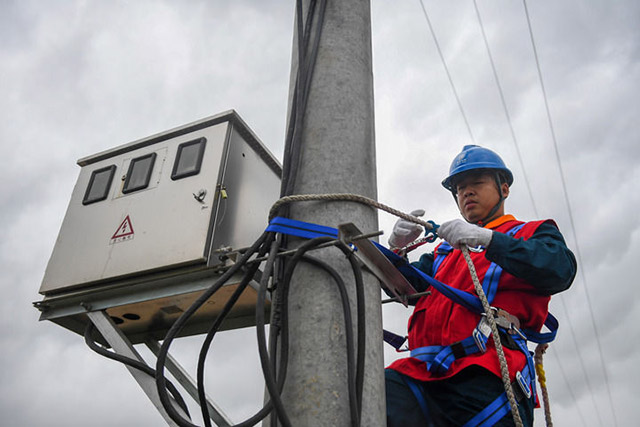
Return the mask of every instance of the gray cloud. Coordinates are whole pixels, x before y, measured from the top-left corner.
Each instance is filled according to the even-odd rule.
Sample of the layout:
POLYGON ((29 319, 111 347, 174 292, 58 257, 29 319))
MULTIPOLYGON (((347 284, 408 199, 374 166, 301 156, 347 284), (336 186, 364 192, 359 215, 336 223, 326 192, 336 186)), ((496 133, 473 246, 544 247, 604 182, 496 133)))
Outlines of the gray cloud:
MULTIPOLYGON (((2 310, 0 409, 5 425, 158 425, 161 419, 125 369, 90 352, 79 337, 51 323, 39 323, 31 302, 40 299, 37 291, 79 170, 74 163, 78 158, 234 107, 277 156, 282 154, 293 25, 293 2, 66 2, 5 1, 0 4, 0 80, 4 95, 0 100, 0 157, 6 162, 0 167, 3 234, 0 246, 2 310)), ((633 364, 638 348, 635 325, 640 317, 633 269, 640 254, 637 212, 640 202, 633 186, 640 178, 638 134, 639 4, 631 2, 528 2, 529 9, 575 222, 592 310, 587 309, 585 284, 579 277, 572 289, 551 303, 561 322, 560 336, 546 362, 556 425, 573 424, 580 418, 587 425, 611 424, 612 417, 591 321, 596 320, 619 425, 630 425, 638 416, 638 371, 633 364), (577 360, 580 351, 587 372, 577 360)), ((535 218, 523 178, 526 172, 540 216, 556 218, 570 245, 575 246, 549 131, 522 5, 516 2, 478 2, 525 166, 520 166, 499 99, 472 4, 425 2, 477 142, 498 150, 517 175, 508 208, 521 219, 535 218)), ((458 215, 450 196, 439 185, 453 156, 470 141, 418 3, 372 2, 379 199, 405 211, 424 206, 428 217, 441 222, 458 215)), ((220 334, 207 368, 210 393, 237 422, 255 411, 262 402, 262 383, 252 329, 220 334)), ((384 307, 385 326, 402 333, 409 313, 402 307, 384 307)), ((199 340, 189 338, 176 348, 176 356, 193 371, 199 340)), ((389 232, 395 219, 385 214, 380 217, 380 227, 389 232)), ((385 349, 387 362, 399 356, 385 349)), ((540 412, 535 425, 543 425, 540 412)))

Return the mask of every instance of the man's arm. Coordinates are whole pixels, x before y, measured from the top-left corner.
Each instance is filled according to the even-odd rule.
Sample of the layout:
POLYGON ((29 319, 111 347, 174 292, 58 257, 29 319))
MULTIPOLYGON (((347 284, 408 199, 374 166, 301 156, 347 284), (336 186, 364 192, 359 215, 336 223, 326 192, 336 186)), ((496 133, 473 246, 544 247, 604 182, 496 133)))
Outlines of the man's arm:
MULTIPOLYGON (((418 261, 410 263, 412 266, 420 270, 424 273, 432 277, 433 277, 433 271, 434 253, 425 253, 420 257, 418 261)), ((418 292, 422 292, 426 290, 429 286, 423 279, 416 275, 416 278, 407 278, 418 292)))
POLYGON ((568 248, 560 231, 552 223, 543 223, 528 240, 514 238, 498 232, 494 232, 486 252, 486 258, 499 265, 507 272, 530 283, 542 293, 550 295, 561 292, 569 288, 576 274, 576 262, 574 254, 568 248))

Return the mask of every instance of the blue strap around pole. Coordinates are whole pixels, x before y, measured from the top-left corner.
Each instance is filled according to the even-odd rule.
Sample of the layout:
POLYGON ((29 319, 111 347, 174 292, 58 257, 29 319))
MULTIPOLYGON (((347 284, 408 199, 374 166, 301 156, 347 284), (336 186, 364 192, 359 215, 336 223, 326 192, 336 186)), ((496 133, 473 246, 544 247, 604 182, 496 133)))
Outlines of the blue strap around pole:
POLYGON ((310 239, 318 237, 329 237, 338 238, 338 230, 334 228, 305 222, 282 217, 274 217, 265 231, 276 232, 295 236, 310 239))

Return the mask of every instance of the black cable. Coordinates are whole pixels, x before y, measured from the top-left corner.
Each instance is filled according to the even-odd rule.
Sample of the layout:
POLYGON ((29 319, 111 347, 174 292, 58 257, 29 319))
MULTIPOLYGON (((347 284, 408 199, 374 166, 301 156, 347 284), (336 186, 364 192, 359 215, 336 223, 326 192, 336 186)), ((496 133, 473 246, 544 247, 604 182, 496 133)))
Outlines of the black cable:
MULTIPOLYGON (((287 264, 283 279, 278 290, 278 296, 282 302, 282 323, 281 328, 282 334, 280 368, 278 372, 278 381, 276 382, 274 373, 272 367, 272 361, 269 357, 266 342, 264 330, 264 312, 261 308, 265 304, 266 286, 261 286, 259 290, 256 317, 259 354, 266 386, 271 397, 271 401, 275 407, 277 415, 281 422, 285 426, 291 426, 291 423, 286 414, 283 403, 280 398, 280 394, 286 375, 289 348, 288 343, 288 318, 287 311, 289 284, 294 270, 297 264, 307 251, 323 243, 334 239, 330 237, 320 237, 306 242, 299 248, 287 264)), ((346 316, 350 318, 350 313, 346 316)))
MULTIPOLYGON (((330 237, 319 237, 308 241, 301 245, 289 261, 287 265, 283 281, 279 287, 278 292, 282 299, 282 335, 280 369, 278 373, 278 386, 274 382, 273 374, 270 370, 264 339, 264 330, 262 326, 262 333, 259 339, 259 348, 266 383, 274 405, 278 406, 279 394, 279 386, 286 376, 288 348, 288 297, 291 279, 298 262, 302 260, 313 264, 323 269, 329 273, 337 284, 341 297, 345 322, 345 333, 347 344, 347 359, 348 385, 351 417, 353 425, 359 426, 360 410, 357 381, 357 370, 354 351, 353 324, 347 291, 344 282, 337 272, 327 264, 317 259, 306 256, 306 252, 324 243, 335 240, 330 237)), ((264 292, 259 292, 259 304, 263 304, 264 292)), ((257 322, 263 322, 263 318, 257 313, 257 322)), ((365 352, 360 352, 363 356, 365 352)), ((349 249, 347 253, 351 254, 349 249)))
MULTIPOLYGON (((105 357, 139 370, 155 378, 155 370, 141 361, 109 351, 96 343, 92 336, 93 332, 98 331, 90 320, 86 325, 84 336, 85 342, 91 350, 105 357)), ((167 387, 181 409, 189 416, 189 411, 186 403, 177 389, 172 382, 168 381, 167 387)))
MULTIPOLYGON (((208 408, 206 402, 206 395, 204 381, 204 373, 206 357, 214 337, 222 323, 250 282, 253 278, 259 267, 260 263, 255 263, 250 266, 240 283, 235 290, 210 328, 206 336, 200 351, 197 368, 197 384, 199 401, 204 422, 206 427, 211 427, 208 408)), ((257 257, 263 256, 266 252, 270 239, 274 240, 272 233, 265 243, 261 247, 257 257)))
MULTIPOLYGON (((290 168, 288 169, 287 184, 284 189, 285 195, 289 195, 293 193, 301 157, 302 146, 301 139, 303 128, 303 123, 306 111, 312 77, 318 50, 319 38, 321 33, 324 15, 323 9, 316 23, 316 32, 313 46, 310 52, 307 54, 308 46, 315 8, 316 1, 315 0, 310 3, 304 32, 303 41, 298 36, 298 62, 298 70, 297 83, 298 89, 303 88, 297 91, 295 115, 295 123, 290 148, 290 168)), ((298 11, 298 20, 301 21, 301 5, 298 11)), ((297 27, 300 28, 300 22, 297 27)))
MULTIPOLYGON (((308 97, 323 24, 326 1, 322 3, 321 12, 316 22, 316 36, 311 51, 307 54, 316 7, 317 0, 311 0, 306 16, 305 25, 302 24, 303 16, 302 0, 297 0, 296 7, 297 40, 298 54, 298 65, 289 114, 288 126, 285 144, 282 180, 281 185, 281 197, 292 194, 294 187, 301 156, 301 136, 308 97)), ((265 380, 267 384, 277 375, 278 390, 282 389, 286 375, 286 366, 288 350, 288 330, 286 313, 280 318, 282 307, 286 307, 285 297, 282 291, 278 290, 272 303, 273 316, 269 334, 269 347, 272 352, 272 356, 268 364, 268 350, 264 348, 264 338, 258 338, 263 340, 259 347, 265 380), (277 357, 278 349, 278 335, 282 332, 281 346, 280 350, 282 355, 279 370, 277 357)), ((276 260, 274 267, 274 284, 282 282, 287 268, 287 262, 283 260, 276 260)), ((280 208, 279 215, 285 217, 289 217, 289 205, 284 205, 280 208)), ((281 247, 287 248, 288 240, 287 236, 281 236, 281 247)), ((283 407, 277 403, 276 408, 278 417, 282 417, 283 407)), ((277 417, 271 417, 271 425, 277 424, 277 417)), ((264 334, 264 325, 258 329, 258 334, 264 334)), ((270 383, 271 390, 275 390, 274 383, 270 383)), ((279 400, 280 391, 274 399, 279 400)))
MULTIPOLYGON (((278 376, 278 389, 282 390, 284 383, 286 372, 286 366, 289 360, 283 360, 282 363, 285 368, 278 370, 278 362, 279 346, 278 339, 286 324, 286 318, 283 322, 282 316, 283 298, 283 292, 279 288, 284 276, 285 264, 283 258, 277 257, 274 261, 274 266, 272 288, 271 320, 269 332, 269 345, 268 350, 271 357, 271 368, 274 374, 278 376)), ((277 417, 271 417, 271 427, 277 427, 277 417)), ((284 241, 284 235, 280 234, 281 241, 284 241)), ((286 353, 284 357, 288 356, 286 353)))
MULTIPOLYGON (((297 164, 299 160, 299 149, 294 153, 294 147, 299 147, 299 135, 302 125, 301 121, 304 114, 305 108, 299 107, 307 102, 304 101, 307 97, 304 92, 307 86, 304 82, 307 80, 307 70, 305 60, 313 15, 316 1, 314 0, 310 3, 309 9, 304 27, 302 25, 302 7, 301 0, 297 0, 296 7, 297 39, 298 53, 298 66, 294 88, 293 95, 291 99, 292 104, 289 115, 287 134, 285 142, 283 169, 281 188, 281 197, 291 194, 297 169, 297 164)), ((284 207, 281 211, 281 216, 288 216, 288 207, 284 207)))
MULTIPOLYGON (((275 259, 278 252, 279 239, 270 239, 261 247, 266 248, 269 240, 273 240, 269 250, 269 256, 266 262, 265 267, 260 282, 260 289, 264 288, 266 290, 269 277, 271 275, 275 259)), ((244 421, 233 426, 236 427, 249 427, 253 426, 262 420, 273 411, 274 407, 270 400, 266 403, 255 415, 244 421)), ((256 311, 260 310, 262 316, 256 315, 256 319, 257 329, 261 326, 264 331, 264 316, 265 304, 259 300, 256 305, 256 311)), ((279 382, 278 389, 281 390, 284 383, 284 378, 279 378, 279 382)), ((255 273, 250 271, 245 277, 253 277, 255 273)), ((264 251, 261 248, 261 253, 264 251)))
POLYGON ((364 380, 364 374, 366 342, 366 317, 365 306, 364 283, 361 266, 356 258, 353 250, 344 243, 337 246, 346 255, 347 259, 351 265, 354 274, 356 293, 357 323, 357 330, 358 334, 357 341, 356 383, 357 391, 359 413, 361 416, 364 380))
POLYGON ((302 113, 305 114, 313 75, 315 70, 315 65, 319 49, 319 45, 321 37, 326 9, 327 1, 325 0, 321 0, 321 3, 316 24, 314 40, 310 53, 307 60, 306 69, 307 75, 305 79, 305 88, 304 92, 305 98, 302 107, 302 113))
MULTIPOLYGON (((256 309, 256 328, 258 348, 262 370, 266 386, 270 396, 270 403, 276 408, 277 417, 284 426, 292 426, 287 414, 280 396, 286 373, 287 360, 281 360, 281 368, 279 374, 279 381, 276 383, 275 374, 275 352, 270 360, 266 344, 264 308, 265 307, 266 297, 267 280, 261 280, 260 286, 258 291, 256 309)), ((273 246, 269 256, 273 261, 277 252, 273 246)), ((287 359, 288 352, 282 351, 282 358, 287 359)), ((274 337, 270 332, 270 341, 274 337)), ((276 346, 274 340, 272 350, 276 346)))
POLYGON ((357 427, 360 425, 360 411, 356 376, 354 371, 357 371, 354 350, 353 322, 350 309, 349 300, 345 284, 337 271, 324 262, 309 256, 304 256, 302 260, 321 268, 330 274, 336 283, 340 293, 343 309, 347 354, 347 377, 350 413, 352 426, 357 427))
POLYGON ((164 376, 164 369, 169 348, 173 340, 183 328, 185 324, 194 313, 199 308, 235 274, 268 238, 270 233, 265 232, 260 237, 242 256, 239 261, 228 270, 187 309, 176 321, 169 330, 163 342, 157 357, 156 368, 156 383, 161 403, 171 418, 181 427, 197 427, 188 420, 184 419, 170 404, 166 388, 166 379, 164 376))
MULTIPOLYGON (((262 288, 266 289, 269 278, 272 275, 274 264, 280 243, 279 237, 276 237, 271 243, 269 251, 269 256, 266 262, 265 267, 260 282, 258 293, 262 288)), ((262 420, 274 410, 273 405, 269 399, 265 404, 257 413, 248 419, 234 426, 235 427, 249 427, 253 426, 262 420)), ((256 304, 256 312, 261 309, 262 315, 262 327, 264 330, 264 314, 265 306, 264 301, 260 303, 260 298, 258 294, 258 300, 256 304)), ((258 319, 258 314, 256 314, 256 327, 260 328, 260 323, 258 319)))
MULTIPOLYGON (((258 251, 261 257, 267 252, 267 244, 270 243, 268 263, 261 280, 258 297, 256 319, 260 356, 266 383, 271 399, 258 413, 238 426, 252 426, 261 420, 275 408, 279 419, 284 426, 290 426, 280 395, 286 376, 288 348, 288 300, 289 286, 295 267, 300 260, 312 263, 328 272, 336 282, 341 295, 346 328, 348 384, 351 416, 353 425, 359 425, 360 413, 362 405, 362 394, 364 355, 364 296, 361 271, 351 249, 345 246, 339 246, 351 263, 356 282, 356 294, 358 309, 358 340, 357 363, 353 353, 354 346, 353 325, 347 292, 344 283, 338 273, 325 263, 305 255, 306 252, 333 239, 329 237, 316 238, 306 242, 299 248, 287 264, 283 280, 278 291, 276 299, 282 307, 280 328, 282 332, 281 357, 277 381, 274 380, 275 355, 271 361, 266 350, 264 330, 265 323, 264 314, 265 297, 268 279, 277 251, 278 242, 273 239, 274 233, 266 233, 246 251, 238 262, 230 269, 191 306, 174 324, 167 335, 159 352, 156 372, 162 372, 170 344, 191 315, 233 275, 242 266, 258 251), (356 373, 354 377, 354 364, 356 373)), ((202 385, 204 377, 203 363, 211 341, 223 320, 257 271, 259 263, 254 263, 212 326, 200 354, 198 377, 198 387, 204 419, 208 421, 208 413, 202 385)), ((181 417, 173 408, 168 409, 161 396, 162 404, 175 422, 182 426, 193 426, 191 422, 181 417)), ((270 335, 270 344, 275 351, 277 333, 277 326, 270 335)), ((158 387, 165 387, 163 375, 155 375, 158 387)), ((168 400, 167 394, 159 389, 159 394, 168 400)))

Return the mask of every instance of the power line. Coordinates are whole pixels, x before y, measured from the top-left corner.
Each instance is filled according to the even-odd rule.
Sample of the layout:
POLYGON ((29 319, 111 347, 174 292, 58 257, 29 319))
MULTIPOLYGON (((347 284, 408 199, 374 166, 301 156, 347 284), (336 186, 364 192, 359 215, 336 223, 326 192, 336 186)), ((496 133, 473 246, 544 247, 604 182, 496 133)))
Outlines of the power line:
MULTIPOLYGON (((572 321, 570 320, 569 311, 566 305, 564 298, 560 295, 559 295, 561 303, 565 312, 567 315, 567 320, 571 337, 575 348, 585 381, 589 390, 590 396, 599 421, 599 425, 603 425, 602 417, 596 402, 591 382, 589 379, 590 377, 586 368, 582 354, 580 351, 572 321)), ((564 371, 561 364, 560 366, 564 377, 564 371)), ((575 401, 576 408, 578 406, 577 401, 575 401)), ((582 413, 579 409, 577 413, 582 413)))
MULTIPOLYGON (((498 75, 484 27, 480 12, 476 0, 473 0, 474 7, 487 53, 489 59, 495 82, 498 90, 505 115, 517 153, 520 164, 522 169, 525 182, 536 217, 539 216, 533 196, 520 150, 508 109, 498 75)), ((600 412, 596 404, 592 385, 581 353, 577 342, 574 327, 568 316, 568 323, 571 337, 577 352, 579 361, 587 384, 594 407, 597 413, 600 425, 603 425, 600 412)), ((568 312, 564 298, 560 298, 562 304, 566 312, 568 312)))
MULTIPOLYGON (((482 21, 476 1, 474 0, 474 6, 481 30, 500 97, 517 153, 535 215, 538 216, 537 208, 533 197, 533 193, 530 186, 513 126, 499 80, 482 21)), ((561 171, 563 187, 570 215, 573 234, 576 239, 577 255, 579 262, 582 276, 586 287, 586 282, 582 268, 582 263, 577 242, 577 237, 566 190, 566 186, 563 173, 561 168, 555 135, 552 124, 545 91, 541 75, 540 68, 528 14, 525 1, 525 8, 529 30, 534 48, 534 53, 547 109, 547 113, 553 137, 556 156, 561 171)), ((436 35, 423 2, 423 0, 420 0, 421 7, 436 47, 461 113, 472 141, 474 140, 470 127, 452 78, 445 60, 436 35)), ((593 400, 593 393, 582 357, 578 348, 573 327, 569 318, 568 318, 570 330, 591 395, 593 400)), ((593 316, 590 301, 588 301, 597 341, 601 362, 604 361, 593 316)), ((603 365, 611 407, 614 412, 613 405, 606 371, 603 365)), ((602 419, 594 400, 594 406, 597 412, 601 425, 602 419)), ((567 381, 561 364, 559 364, 565 381, 567 381)), ((570 392, 577 406, 577 402, 572 391, 570 392)), ((561 301, 566 310, 566 306, 564 301, 561 297, 561 301)))
POLYGON ((614 406, 606 367, 604 364, 604 357, 600 341, 598 328, 594 318, 590 295, 588 289, 586 276, 584 273, 575 224, 573 218, 572 210, 568 195, 566 183, 559 153, 558 146, 545 88, 543 80, 538 56, 526 0, 523 1, 526 17, 538 74, 540 84, 544 100, 545 107, 554 147, 555 154, 560 173, 564 197, 568 210, 570 223, 574 237, 576 248, 576 254, 578 261, 578 265, 584 285, 585 292, 592 325, 600 358, 601 366, 604 376, 609 401, 613 416, 614 426, 618 425, 614 406))
POLYGON ((471 141, 475 144, 475 140, 473 135, 466 115, 454 84, 452 78, 445 60, 441 49, 430 20, 428 14, 424 5, 423 0, 420 0, 420 3, 431 34, 438 52, 441 61, 445 70, 447 76, 458 106, 461 113, 470 137, 471 141))
POLYGON ((503 108, 509 127, 512 139, 515 146, 519 162, 523 172, 524 179, 528 192, 535 216, 538 217, 538 213, 529 181, 527 177, 526 171, 520 150, 511 119, 506 103, 504 95, 498 76, 491 52, 481 17, 476 0, 473 0, 475 11, 480 27, 482 35, 492 69, 494 78, 500 97, 503 108))
MULTIPOLYGON (((519 161, 522 169, 525 182, 536 217, 539 216, 537 210, 532 191, 529 182, 517 139, 515 133, 498 75, 484 27, 480 12, 476 0, 473 0, 474 7, 487 53, 488 55, 494 78, 500 97, 503 108, 510 130, 511 134, 518 156, 519 161)), ((592 385, 581 353, 577 342, 574 327, 568 316, 568 323, 571 337, 577 352, 579 361, 595 408, 597 413, 600 424, 602 426, 602 418, 595 401, 592 385)), ((564 298, 560 298, 566 313, 568 312, 564 298)), ((562 364, 560 366, 562 371, 562 364)), ((574 403, 577 405, 577 401, 574 403)))
MULTIPOLYGON (((561 375, 566 385, 570 395, 573 401, 575 406, 577 407, 577 400, 569 381, 562 366, 560 358, 555 350, 554 346, 550 346, 551 352, 556 360, 557 363, 560 368, 561 375)), ((578 415, 581 420, 581 425, 586 426, 587 424, 581 411, 577 411, 578 415)))

